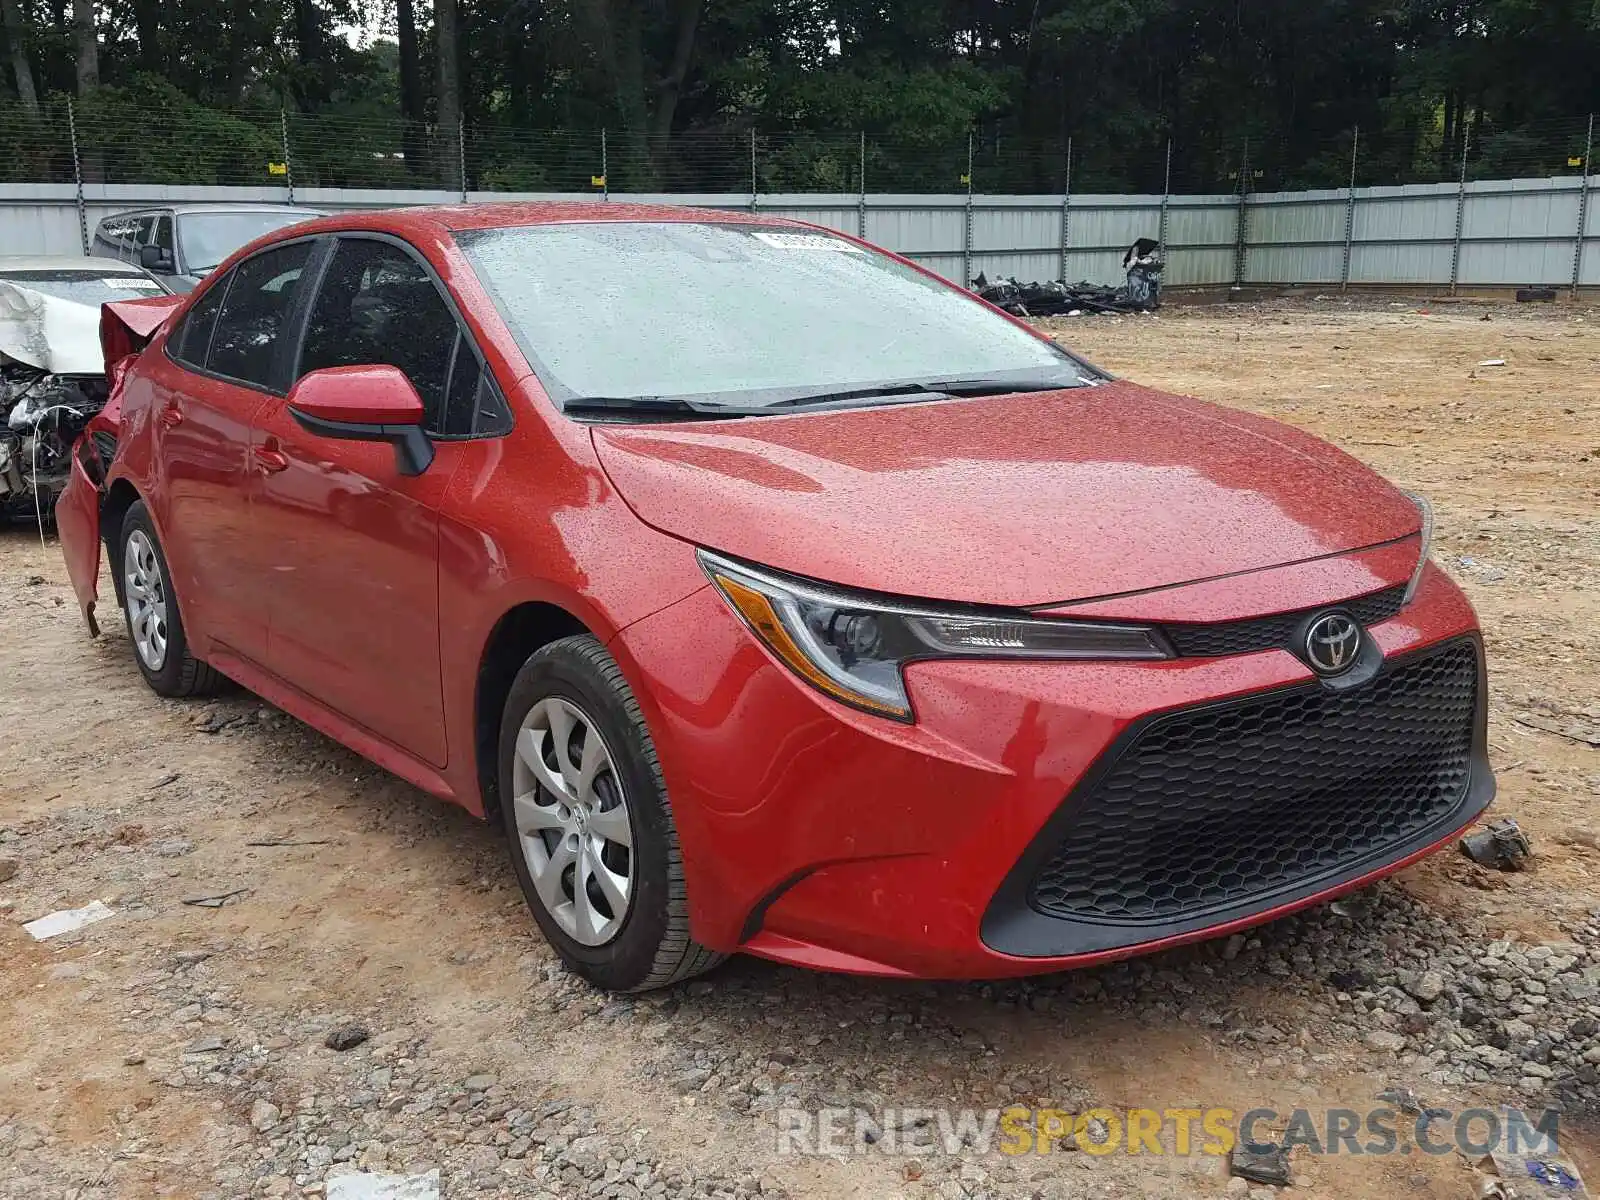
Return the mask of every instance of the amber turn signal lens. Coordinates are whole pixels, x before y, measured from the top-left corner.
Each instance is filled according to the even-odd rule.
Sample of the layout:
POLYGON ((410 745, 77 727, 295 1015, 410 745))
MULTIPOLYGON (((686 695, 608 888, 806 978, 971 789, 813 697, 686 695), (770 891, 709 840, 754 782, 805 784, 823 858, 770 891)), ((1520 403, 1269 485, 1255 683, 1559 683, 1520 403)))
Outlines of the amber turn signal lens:
POLYGON ((909 717, 909 709, 888 705, 874 698, 843 687, 818 668, 794 641, 767 596, 723 574, 713 573, 713 579, 748 626, 788 667, 818 689, 844 702, 871 712, 902 719, 909 717))

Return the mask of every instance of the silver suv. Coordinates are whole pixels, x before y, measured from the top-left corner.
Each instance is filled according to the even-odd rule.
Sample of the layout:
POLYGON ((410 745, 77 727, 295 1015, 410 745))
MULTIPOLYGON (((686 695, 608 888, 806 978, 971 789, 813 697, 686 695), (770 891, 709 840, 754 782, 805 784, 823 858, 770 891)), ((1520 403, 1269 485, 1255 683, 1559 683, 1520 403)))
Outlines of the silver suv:
POLYGON ((201 279, 238 248, 268 232, 325 215, 319 210, 267 204, 247 205, 214 205, 194 204, 136 210, 103 218, 97 226, 90 254, 144 266, 175 292, 190 292, 201 279))

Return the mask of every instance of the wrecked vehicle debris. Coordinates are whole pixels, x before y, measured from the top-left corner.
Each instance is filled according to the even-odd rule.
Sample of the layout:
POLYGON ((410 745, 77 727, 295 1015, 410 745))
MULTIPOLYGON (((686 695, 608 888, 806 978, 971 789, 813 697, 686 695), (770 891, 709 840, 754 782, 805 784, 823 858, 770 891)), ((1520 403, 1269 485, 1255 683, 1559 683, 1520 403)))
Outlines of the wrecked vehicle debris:
POLYGON ((49 519, 70 472, 70 447, 106 402, 109 390, 99 333, 102 303, 165 296, 166 288, 141 268, 89 259, 36 257, 0 259, 0 518, 49 519))
POLYGON ((1155 239, 1141 238, 1131 245, 1122 260, 1126 280, 1120 288, 1083 281, 1073 284, 1060 281, 1021 283, 1013 277, 990 281, 982 273, 975 279, 972 289, 979 297, 1015 316, 1032 317, 1110 313, 1129 314, 1155 311, 1160 305, 1161 276, 1165 266, 1160 245, 1155 239))
POLYGON ((1276 1144, 1247 1142, 1234 1146, 1229 1157, 1229 1173, 1250 1182, 1287 1187, 1291 1179, 1288 1148, 1276 1144))
POLYGON ((1475 863, 1508 871, 1523 869, 1532 853, 1531 843, 1514 818, 1505 818, 1462 838, 1459 844, 1463 853, 1475 863))

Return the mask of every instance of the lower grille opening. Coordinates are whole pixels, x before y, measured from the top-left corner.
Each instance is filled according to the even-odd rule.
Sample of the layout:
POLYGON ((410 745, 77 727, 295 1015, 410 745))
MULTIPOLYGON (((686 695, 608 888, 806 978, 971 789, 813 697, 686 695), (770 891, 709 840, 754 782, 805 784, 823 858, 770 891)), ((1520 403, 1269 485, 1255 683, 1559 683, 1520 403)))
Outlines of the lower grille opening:
POLYGON ((1342 873, 1415 837, 1452 814, 1465 798, 1470 780, 1479 670, 1476 645, 1458 641, 1431 655, 1403 662, 1354 692, 1334 693, 1314 684, 1155 718, 1070 804, 1065 836, 1031 882, 1030 902, 1047 915, 1135 923, 1203 913, 1342 873))

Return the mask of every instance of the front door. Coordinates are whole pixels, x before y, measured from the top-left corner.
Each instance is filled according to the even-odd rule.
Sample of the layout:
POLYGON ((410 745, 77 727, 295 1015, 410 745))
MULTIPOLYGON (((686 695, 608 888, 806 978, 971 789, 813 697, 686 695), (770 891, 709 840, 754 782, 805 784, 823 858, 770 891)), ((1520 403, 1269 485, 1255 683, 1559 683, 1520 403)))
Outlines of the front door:
MULTIPOLYGON (((463 447, 441 440, 433 463, 417 477, 400 475, 392 445, 325 439, 301 428, 281 400, 259 413, 252 454, 262 470, 255 483, 253 523, 268 550, 271 604, 268 668, 289 684, 428 764, 443 767, 447 759, 439 651, 439 509, 463 447)), ((408 250, 389 241, 346 236, 339 241, 310 309, 296 376, 331 366, 386 363, 403 369, 425 403, 424 427, 436 435, 448 435, 449 394, 458 387, 468 396, 479 387, 478 364, 433 280, 408 250)))

